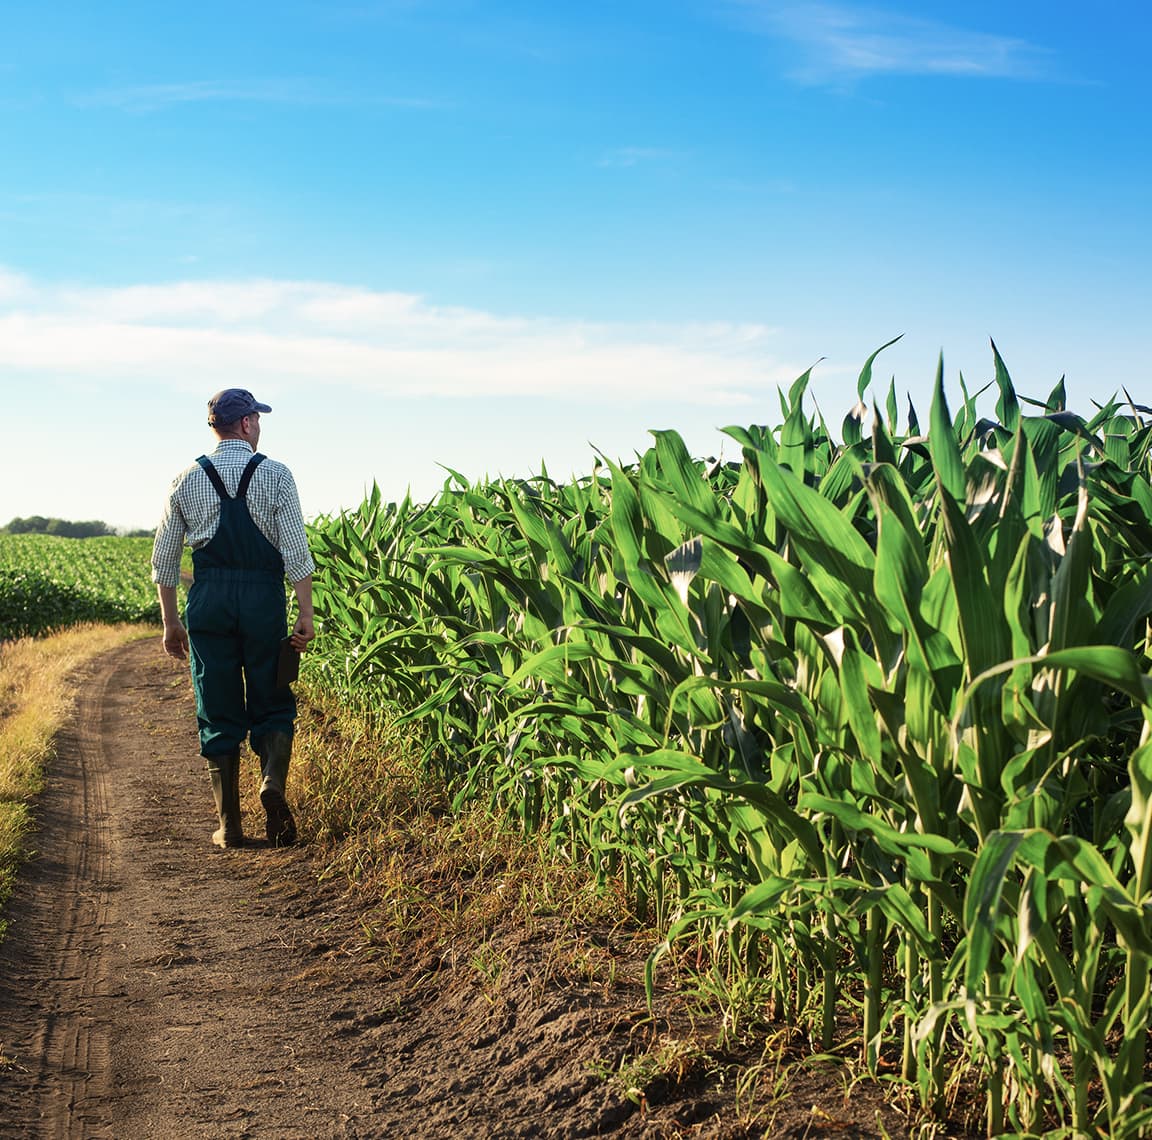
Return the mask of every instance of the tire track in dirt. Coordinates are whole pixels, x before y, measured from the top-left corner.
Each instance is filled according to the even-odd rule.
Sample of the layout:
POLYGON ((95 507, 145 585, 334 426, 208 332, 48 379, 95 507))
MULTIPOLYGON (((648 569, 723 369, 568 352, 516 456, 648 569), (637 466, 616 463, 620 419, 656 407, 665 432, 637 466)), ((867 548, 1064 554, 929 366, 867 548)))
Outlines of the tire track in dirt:
POLYGON ((108 1036, 93 1009, 106 989, 100 945, 108 908, 108 816, 98 720, 108 676, 97 675, 85 684, 78 701, 77 715, 58 743, 59 754, 40 805, 40 831, 34 876, 20 883, 10 912, 17 928, 0 950, 0 1001, 7 1012, 14 998, 28 997, 27 1017, 4 1021, 4 1050, 27 1060, 27 1072, 45 1133, 61 1136, 94 1135, 103 1125, 86 1111, 85 1101, 108 1071, 108 1036))

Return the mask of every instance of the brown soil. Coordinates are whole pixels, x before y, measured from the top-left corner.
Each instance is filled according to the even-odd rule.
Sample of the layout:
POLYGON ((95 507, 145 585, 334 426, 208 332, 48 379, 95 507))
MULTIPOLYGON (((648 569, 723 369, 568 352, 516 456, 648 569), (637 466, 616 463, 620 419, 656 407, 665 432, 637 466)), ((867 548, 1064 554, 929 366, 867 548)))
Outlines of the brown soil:
POLYGON ((609 972, 541 970, 570 931, 489 930, 482 957, 459 952, 389 966, 349 956, 359 930, 357 896, 346 884, 320 878, 324 853, 308 845, 281 852, 260 844, 222 852, 208 841, 214 824, 208 779, 196 751, 195 724, 186 673, 151 640, 119 647, 82 670, 76 709, 38 809, 37 855, 25 867, 9 909, 11 928, 0 952, 0 1131, 6 1137, 302 1137, 581 1137, 908 1136, 909 1123, 876 1085, 847 1081, 843 1067, 803 1065, 787 1050, 745 1075, 738 1099, 739 1067, 763 1053, 723 1054, 701 1026, 692 1027, 666 996, 654 1020, 646 1010, 641 979, 647 944, 606 934, 587 943, 613 962, 609 972), (693 1033, 712 1048, 689 1050, 639 1097, 605 1075, 660 1040, 686 1042, 693 1033))

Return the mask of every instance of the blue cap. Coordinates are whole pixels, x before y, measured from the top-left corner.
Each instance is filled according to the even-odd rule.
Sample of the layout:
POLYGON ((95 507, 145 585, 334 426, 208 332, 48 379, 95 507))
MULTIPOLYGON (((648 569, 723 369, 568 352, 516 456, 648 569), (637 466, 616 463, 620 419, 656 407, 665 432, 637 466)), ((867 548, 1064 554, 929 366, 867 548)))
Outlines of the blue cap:
POLYGON ((250 391, 231 388, 220 391, 211 398, 208 403, 210 426, 220 426, 231 423, 245 416, 258 412, 262 413, 271 412, 271 406, 257 402, 250 391))

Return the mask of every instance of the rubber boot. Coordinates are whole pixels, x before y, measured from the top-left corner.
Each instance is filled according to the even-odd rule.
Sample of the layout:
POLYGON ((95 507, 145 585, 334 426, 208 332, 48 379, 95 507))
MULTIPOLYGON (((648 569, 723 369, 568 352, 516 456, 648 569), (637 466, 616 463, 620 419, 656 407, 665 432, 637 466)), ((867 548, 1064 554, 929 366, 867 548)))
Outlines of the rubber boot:
POLYGON ((267 733, 261 740, 259 754, 261 758, 263 780, 260 791, 260 799, 266 813, 266 834, 271 846, 290 846, 296 842, 297 832, 295 822, 285 797, 285 789, 292 748, 292 735, 278 731, 267 733))
POLYGON ((228 848, 243 846, 244 842, 241 813, 239 787, 239 751, 231 753, 206 757, 220 826, 213 834, 212 839, 217 846, 228 848))

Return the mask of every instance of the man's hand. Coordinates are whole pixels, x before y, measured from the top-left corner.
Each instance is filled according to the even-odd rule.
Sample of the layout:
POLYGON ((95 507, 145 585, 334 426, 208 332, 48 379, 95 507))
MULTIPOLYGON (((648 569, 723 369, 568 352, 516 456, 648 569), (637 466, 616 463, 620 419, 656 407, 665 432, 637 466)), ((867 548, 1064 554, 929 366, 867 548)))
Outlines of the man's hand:
POLYGON ((166 653, 171 657, 181 660, 185 660, 188 654, 189 644, 188 636, 184 625, 178 620, 170 623, 166 622, 164 626, 163 639, 163 646, 166 653))
POLYGON ((157 587, 163 627, 163 646, 166 653, 176 659, 183 660, 187 658, 189 649, 189 641, 187 632, 180 618, 177 603, 177 591, 175 587, 161 586, 157 587))
POLYGON ((315 627, 312 594, 312 579, 310 575, 293 583, 298 609, 298 616, 292 628, 291 641, 292 647, 301 654, 306 650, 308 643, 315 638, 315 627))
POLYGON ((291 641, 292 646, 297 652, 302 653, 306 650, 308 643, 315 638, 314 624, 312 619, 301 616, 297 618, 292 630, 291 641))

